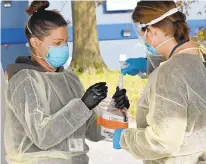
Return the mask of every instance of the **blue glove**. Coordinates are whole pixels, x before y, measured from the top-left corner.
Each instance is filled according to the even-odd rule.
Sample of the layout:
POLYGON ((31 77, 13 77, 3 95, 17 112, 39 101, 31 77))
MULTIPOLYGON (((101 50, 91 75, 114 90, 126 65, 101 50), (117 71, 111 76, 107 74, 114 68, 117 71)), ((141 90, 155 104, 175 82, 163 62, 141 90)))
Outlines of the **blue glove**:
POLYGON ((146 58, 141 57, 139 58, 131 58, 125 61, 128 66, 128 67, 125 68, 121 70, 122 75, 124 75, 128 74, 133 76, 136 75, 141 72, 142 73, 146 73, 147 71, 147 62, 146 58))
POLYGON ((113 148, 116 149, 121 149, 120 144, 120 140, 123 129, 116 129, 114 133, 113 140, 113 148))

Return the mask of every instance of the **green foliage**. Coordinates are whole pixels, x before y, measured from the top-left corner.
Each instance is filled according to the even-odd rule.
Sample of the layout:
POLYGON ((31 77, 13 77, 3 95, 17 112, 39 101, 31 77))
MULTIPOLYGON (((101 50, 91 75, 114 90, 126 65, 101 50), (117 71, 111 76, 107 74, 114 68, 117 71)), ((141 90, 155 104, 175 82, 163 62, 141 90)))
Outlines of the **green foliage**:
MULTIPOLYGON (((176 3, 180 10, 181 11, 188 16, 190 11, 191 11, 191 5, 195 3, 199 3, 199 0, 187 0, 189 1, 182 0, 178 0, 176 3)), ((191 40, 195 41, 196 42, 202 42, 206 41, 206 29, 203 27, 199 27, 199 29, 196 33, 196 36, 191 36, 191 40)), ((200 11, 196 14, 198 15, 198 14, 202 15, 206 13, 206 10, 205 10, 203 14, 202 11, 200 11)), ((206 9, 206 5, 205 4, 205 9, 206 9)))
POLYGON ((196 34, 196 36, 191 37, 191 40, 198 42, 202 42, 206 41, 206 28, 203 27, 199 28, 199 29, 196 34))

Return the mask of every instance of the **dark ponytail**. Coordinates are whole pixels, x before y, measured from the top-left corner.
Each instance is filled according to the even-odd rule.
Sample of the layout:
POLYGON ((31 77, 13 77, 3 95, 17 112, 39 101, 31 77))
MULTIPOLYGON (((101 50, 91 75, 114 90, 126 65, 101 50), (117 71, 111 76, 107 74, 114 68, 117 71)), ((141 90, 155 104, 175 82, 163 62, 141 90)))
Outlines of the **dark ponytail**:
POLYGON ((169 17, 173 22, 174 28, 174 36, 177 42, 188 41, 189 41, 190 37, 189 39, 189 34, 190 30, 186 22, 186 17, 182 12, 178 12, 174 14, 169 17))
POLYGON ((26 9, 27 14, 30 15, 34 14, 36 12, 43 11, 47 8, 49 7, 50 3, 47 1, 33 1, 30 6, 26 9))

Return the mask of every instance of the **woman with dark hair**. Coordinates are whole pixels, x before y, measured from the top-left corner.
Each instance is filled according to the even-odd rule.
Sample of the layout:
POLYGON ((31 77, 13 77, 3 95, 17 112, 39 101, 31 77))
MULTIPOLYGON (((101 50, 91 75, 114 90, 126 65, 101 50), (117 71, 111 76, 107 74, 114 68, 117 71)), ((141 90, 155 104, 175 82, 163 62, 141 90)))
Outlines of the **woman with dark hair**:
MULTIPOLYGON (((68 35, 68 28, 67 23, 64 19, 61 14, 56 11, 50 10, 44 10, 49 6, 49 2, 45 1, 34 1, 26 11, 30 16, 29 20, 26 26, 25 31, 30 46, 31 56, 27 57, 18 57, 15 63, 8 66, 7 70, 9 79, 8 86, 6 93, 6 112, 5 135, 5 146, 7 154, 7 162, 11 164, 87 164, 89 160, 87 154, 89 149, 85 142, 85 138, 95 142, 105 138, 100 135, 100 128, 96 124, 96 115, 93 109, 104 99, 107 97, 107 87, 105 82, 98 83, 88 88, 85 93, 79 78, 69 69, 64 71, 63 66, 71 56, 67 45, 68 35)), ((119 92, 119 97, 126 93, 119 92)), ((119 100, 125 100, 123 95, 119 100)), ((119 101, 115 101, 119 104, 122 105, 119 101)))
POLYGON ((195 164, 199 161, 199 157, 203 155, 204 150, 206 147, 206 59, 206 51, 205 47, 189 41, 189 29, 187 24, 185 15, 178 10, 174 1, 139 1, 132 15, 132 16, 137 33, 145 49, 148 53, 148 59, 151 60, 155 57, 160 56, 164 58, 165 62, 161 63, 149 76, 148 83, 139 102, 136 119, 137 125, 137 129, 116 129, 114 137, 114 148, 122 148, 129 152, 138 159, 144 160, 144 164, 195 164))

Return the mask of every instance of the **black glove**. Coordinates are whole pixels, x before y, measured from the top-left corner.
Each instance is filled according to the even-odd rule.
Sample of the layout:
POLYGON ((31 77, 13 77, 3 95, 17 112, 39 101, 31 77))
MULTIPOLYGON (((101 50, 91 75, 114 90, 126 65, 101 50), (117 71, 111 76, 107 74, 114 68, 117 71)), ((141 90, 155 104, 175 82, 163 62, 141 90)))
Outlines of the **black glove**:
POLYGON ((82 98, 82 100, 85 104, 90 110, 94 108, 103 100, 107 97, 108 87, 106 86, 106 82, 99 82, 101 83, 97 83, 89 87, 86 92, 82 98))
POLYGON ((119 109, 123 109, 124 108, 129 109, 130 105, 128 98, 126 94, 126 89, 124 89, 120 90, 118 86, 116 89, 116 91, 112 98, 114 99, 115 103, 115 107, 119 109))

